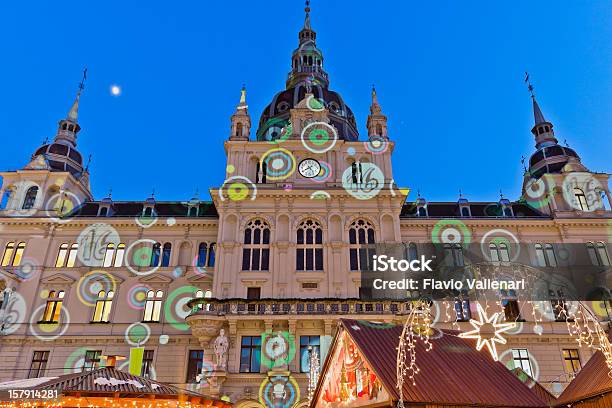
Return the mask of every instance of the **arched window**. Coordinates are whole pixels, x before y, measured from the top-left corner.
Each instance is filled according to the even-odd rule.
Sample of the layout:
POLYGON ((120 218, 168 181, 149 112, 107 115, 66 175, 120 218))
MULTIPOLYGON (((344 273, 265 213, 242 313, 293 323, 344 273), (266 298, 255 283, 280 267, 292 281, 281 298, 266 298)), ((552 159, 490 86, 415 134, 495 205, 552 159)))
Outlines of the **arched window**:
POLYGON ((76 260, 78 252, 78 243, 73 243, 70 247, 68 254, 66 266, 69 267, 74 267, 76 260))
POLYGON ((108 267, 112 266, 114 257, 115 255, 115 245, 112 243, 108 243, 106 249, 105 256, 103 261, 103 265, 104 267, 108 267))
POLYGON ((126 245, 124 243, 120 243, 117 247, 116 255, 115 256, 114 267, 121 267, 123 264, 123 260, 125 252, 126 245))
POLYGON ((468 217, 470 216, 470 212, 468 207, 462 207, 461 210, 461 215, 464 217, 468 217))
POLYGON ((507 244, 502 242, 498 244, 494 243, 490 243, 489 247, 490 253, 491 262, 509 262, 509 250, 507 244))
POLYGON ((410 261, 418 259, 418 252, 417 247, 415 243, 412 242, 405 246, 405 258, 410 261))
POLYGON ((417 215, 420 217, 427 217, 427 211, 425 207, 423 206, 419 206, 417 210, 417 215))
POLYGON ((160 262, 161 248, 161 244, 159 243, 155 243, 152 248, 151 258, 150 262, 150 266, 155 267, 155 266, 159 266, 160 262))
POLYGON ((25 250, 26 245, 25 242, 21 242, 17 244, 13 258, 11 264, 11 266, 19 266, 25 250))
POLYGON ((2 197, 0 204, 0 209, 6 209, 10 201, 12 192, 11 191, 10 189, 6 191, 5 192, 2 197))
POLYGON ((98 294, 94 310, 94 314, 92 320, 94 322, 109 322, 109 318, 112 305, 112 301, 114 296, 114 292, 112 291, 106 292, 101 290, 98 294))
POLYGON ((245 228, 242 265, 242 270, 248 270, 255 271, 259 270, 266 271, 269 269, 269 260, 270 228, 265 222, 259 219, 256 219, 249 222, 245 228))
POLYGON ((548 243, 544 244, 537 243, 535 244, 536 258, 538 266, 545 267, 553 267, 557 266, 556 258, 552 244, 548 243))
POLYGON ((373 226, 367 221, 361 219, 353 222, 349 230, 349 245, 350 267, 351 270, 372 270, 373 257, 375 254, 375 236, 373 226))
POLYGON ((211 243, 209 249, 208 259, 207 266, 210 267, 214 267, 215 261, 215 255, 216 245, 215 243, 211 243))
POLYGON ((15 247, 15 243, 14 242, 10 242, 6 244, 3 255, 2 260, 2 266, 9 266, 11 262, 15 247))
POLYGON ((463 248, 459 243, 453 244, 447 243, 444 246, 445 257, 446 261, 449 266, 460 267, 464 266, 463 248))
POLYGON ((24 210, 33 208, 35 203, 38 191, 38 187, 36 186, 31 186, 27 191, 24 200, 22 208, 24 210))
POLYGON ((195 217, 197 216, 197 212, 198 208, 195 206, 193 206, 189 208, 188 215, 190 217, 195 217))
POLYGON ((103 207, 100 209, 99 216, 104 217, 106 217, 108 214, 108 207, 103 207))
POLYGON ((301 222, 297 230, 296 263, 296 270, 301 271, 311 271, 315 270, 319 271, 323 270, 323 255, 322 232, 321 224, 313 220, 306 220, 301 222))
POLYGON ((582 211, 588 211, 589 209, 588 203, 586 199, 586 197, 582 189, 576 187, 575 189, 574 187, 574 195, 578 204, 578 205, 582 211))
POLYGON ((144 216, 147 217, 152 217, 153 215, 153 207, 149 207, 151 206, 144 208, 144 216))
POLYGON ((50 323, 59 323, 59 319, 64 296, 65 296, 65 293, 62 289, 58 292, 54 291, 50 291, 47 297, 47 301, 44 312, 42 317, 41 322, 50 323))
POLYGON ((58 255, 56 261, 55 267, 62 267, 65 265, 65 261, 67 257, 68 249, 69 245, 66 243, 62 243, 59 248, 58 255))
POLYGON ((587 242, 587 250, 592 263, 597 266, 609 266, 610 262, 609 257, 606 246, 603 242, 597 242, 596 244, 592 242, 587 242))
POLYGON ((208 246, 206 242, 203 242, 199 244, 198 251, 197 264, 195 264, 199 267, 203 267, 206 266, 207 254, 208 250, 208 246))
POLYGON ((143 322, 158 322, 160 321, 162 305, 162 301, 164 293, 160 290, 156 291, 151 290, 147 292, 144 311, 143 318, 143 322))
POLYGON ((507 206, 503 206, 503 213, 505 217, 511 217, 513 216, 511 207, 507 206))
POLYGON ((163 267, 168 267, 170 263, 171 251, 171 243, 165 243, 163 246, 161 265, 163 267))
POLYGON ((241 137, 243 132, 243 127, 242 123, 238 122, 236 125, 236 135, 237 137, 241 137))

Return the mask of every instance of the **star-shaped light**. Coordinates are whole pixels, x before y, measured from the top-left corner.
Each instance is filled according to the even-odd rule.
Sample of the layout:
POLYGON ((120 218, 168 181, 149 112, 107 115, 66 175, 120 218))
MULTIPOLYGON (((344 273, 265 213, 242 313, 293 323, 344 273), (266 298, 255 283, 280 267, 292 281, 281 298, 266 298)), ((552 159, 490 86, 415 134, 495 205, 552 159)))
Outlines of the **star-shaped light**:
POLYGON ((502 313, 495 313, 489 318, 480 304, 477 304, 477 308, 480 320, 470 319, 470 323, 474 328, 474 330, 459 334, 459 337, 464 338, 470 338, 477 339, 477 350, 479 351, 485 346, 487 347, 492 357, 496 361, 498 361, 498 355, 495 343, 506 344, 506 339, 501 336, 501 333, 507 332, 515 327, 515 323, 498 323, 502 313))

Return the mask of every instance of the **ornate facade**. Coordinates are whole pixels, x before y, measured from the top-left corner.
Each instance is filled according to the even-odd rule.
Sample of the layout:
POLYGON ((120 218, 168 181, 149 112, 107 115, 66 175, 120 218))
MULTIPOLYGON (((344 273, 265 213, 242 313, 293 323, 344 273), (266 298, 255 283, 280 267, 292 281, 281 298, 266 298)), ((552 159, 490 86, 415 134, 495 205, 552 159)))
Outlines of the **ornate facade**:
MULTIPOLYGON (((305 406, 307 399, 308 350, 316 350, 324 360, 339 317, 401 323, 411 303, 372 299, 361 288, 361 271, 369 261, 367 249, 376 243, 405 244, 408 256, 421 252, 436 239, 483 244, 487 249, 496 237, 505 236, 529 245, 533 265, 554 268, 560 255, 555 252, 559 244, 575 244, 601 266, 608 268, 612 214, 608 174, 589 172, 576 152, 558 144, 552 127, 533 98, 535 123, 532 130, 536 149, 525 172, 522 197, 514 202, 503 198, 492 202, 428 202, 423 196, 406 203, 407 190, 398 188, 394 180, 408 177, 393 174, 391 158, 395 142, 387 130, 387 121, 373 89, 367 137, 359 140, 355 116, 339 94, 331 90, 308 11, 293 54, 286 89, 276 94, 261 116, 257 131, 253 132, 244 88, 225 143, 227 162, 225 183, 210 189, 212 203, 199 200, 160 202, 151 197, 144 201, 95 200, 90 191, 88 171, 77 148, 79 93, 66 119, 61 120, 53 143, 41 146, 22 170, 1 172, 0 248, 3 252, 0 273, 0 362, 0 381, 58 375, 95 366, 103 355, 128 355, 131 347, 144 346, 143 373, 164 382, 219 396, 227 395, 238 407, 305 406), (300 165, 307 158, 320 167, 312 178, 300 165)), ((558 394, 593 351, 579 347, 553 312, 531 322, 531 303, 501 307, 507 319, 521 324, 499 351, 501 361, 511 368, 519 366, 553 392, 558 394)), ((469 329, 467 321, 475 303, 438 304, 440 327, 469 329)))

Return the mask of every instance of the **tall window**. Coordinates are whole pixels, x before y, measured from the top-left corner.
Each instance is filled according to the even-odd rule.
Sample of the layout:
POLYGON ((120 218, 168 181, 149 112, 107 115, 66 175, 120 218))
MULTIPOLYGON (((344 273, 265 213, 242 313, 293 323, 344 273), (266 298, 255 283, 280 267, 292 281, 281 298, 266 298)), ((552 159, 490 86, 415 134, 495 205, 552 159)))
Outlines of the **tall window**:
POLYGON ((36 186, 31 186, 27 191, 24 200, 22 208, 23 210, 31 209, 33 208, 35 203, 38 191, 38 187, 36 186))
POLYGON ((147 292, 144 311, 143 320, 145 322, 159 322, 160 320, 161 311, 163 298, 163 291, 159 290, 155 292, 151 290, 147 292))
POLYGON ((508 245, 505 243, 501 243, 497 244, 493 242, 489 244, 491 262, 509 262, 509 254, 508 245))
POLYGON ((415 243, 412 242, 405 246, 406 253, 405 254, 405 258, 410 261, 418 259, 418 251, 417 247, 415 243))
POLYGON ((595 243, 591 242, 587 242, 587 250, 592 263, 597 266, 610 266, 610 261, 606 246, 603 242, 599 242, 595 243))
POLYGON ((444 246, 445 258, 448 266, 460 267, 464 266, 463 248, 459 243, 453 244, 447 243, 444 246))
POLYGON ((581 368, 581 364, 579 356, 577 349, 563 349, 562 351, 563 355, 566 372, 571 373, 577 373, 581 368))
POLYGON ((353 222, 349 230, 349 245, 350 269, 355 271, 362 270, 372 270, 373 257, 375 254, 375 236, 373 226, 367 221, 359 219, 353 222))
POLYGON ((165 243, 163 246, 161 264, 162 267, 168 267, 170 263, 171 251, 171 243, 165 243))
POLYGON ((242 265, 242 270, 259 271, 257 270, 267 271, 269 268, 269 259, 270 229, 266 223, 260 219, 256 219, 249 222, 246 227, 244 235, 244 241, 242 265))
POLYGON ((186 383, 196 383, 197 381, 196 377, 201 373, 203 365, 204 354, 204 350, 190 350, 189 354, 186 379, 186 383))
POLYGON ((114 295, 113 291, 104 292, 106 291, 100 291, 98 294, 94 310, 94 314, 92 320, 94 322, 109 322, 110 312, 112 307, 112 303, 114 295))
POLYGON ((120 243, 115 247, 115 243, 109 243, 106 248, 103 264, 104 267, 121 267, 123 264, 123 259, 125 252, 126 247, 124 243, 120 243))
POLYGON ((582 211, 587 211, 589 210, 589 206, 584 193, 582 189, 576 187, 575 189, 574 187, 574 194, 576 201, 578 205, 582 211))
POLYGON ((517 298, 515 290, 501 290, 502 300, 501 302, 504 309, 505 320, 509 322, 524 321, 521 317, 520 311, 520 307, 517 298))
POLYGON ((19 266, 26 246, 25 242, 20 242, 16 245, 15 242, 10 242, 6 244, 2 259, 2 266, 19 266))
POLYGON ((318 222, 311 220, 304 220, 299 226, 297 232, 296 265, 296 270, 301 271, 323 270, 323 255, 322 232, 322 228, 318 222))
POLYGON ((537 243, 535 244, 536 258, 538 266, 545 267, 553 267, 557 266, 556 258, 552 244, 548 243, 544 244, 537 243))
POLYGON ((150 377, 153 365, 154 354, 154 350, 144 350, 143 359, 141 369, 141 375, 146 378, 150 377))
POLYGON ((85 354, 84 360, 83 371, 91 371, 99 367, 100 361, 100 357, 103 351, 99 350, 87 350, 85 354))
POLYGON ((531 377, 533 377, 531 363, 530 364, 529 354, 527 349, 512 349, 512 355, 514 363, 514 368, 520 368, 531 377))
POLYGON ((62 290, 57 292, 55 291, 50 291, 47 297, 47 301, 46 305, 41 322, 48 323, 59 323, 60 314, 65 292, 62 290))
POLYGON ((309 347, 316 352, 321 361, 320 348, 320 336, 300 336, 300 364, 301 372, 309 372, 310 367, 309 362, 309 347))
POLYGON ((155 243, 152 248, 152 250, 150 262, 150 266, 152 267, 159 266, 161 251, 161 244, 159 243, 155 243))
POLYGON ((457 321, 464 321, 462 322, 469 321, 471 318, 470 303, 468 299, 456 299, 454 303, 454 307, 457 321))
POLYGON ((43 377, 45 373, 46 366, 48 362, 49 355, 49 351, 34 351, 30 367, 28 374, 28 378, 34 378, 43 377))
POLYGON ((260 370, 261 336, 243 336, 241 340, 240 371, 242 373, 258 373, 260 370))
POLYGON ((70 245, 67 243, 62 243, 59 248, 57 257, 55 267, 74 267, 77 258, 78 250, 78 243, 74 243, 70 245))
POLYGON ((215 259, 215 253, 216 245, 214 242, 209 244, 205 242, 199 244, 198 250, 197 267, 203 267, 207 266, 210 267, 214 267, 215 259))

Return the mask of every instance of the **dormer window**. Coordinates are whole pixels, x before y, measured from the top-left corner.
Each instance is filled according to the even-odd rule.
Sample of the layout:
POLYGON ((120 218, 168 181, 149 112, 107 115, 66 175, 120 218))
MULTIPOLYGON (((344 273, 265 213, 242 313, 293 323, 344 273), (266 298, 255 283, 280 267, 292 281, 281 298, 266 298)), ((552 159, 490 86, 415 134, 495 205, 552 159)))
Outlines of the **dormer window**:
POLYGON ((143 216, 146 217, 153 217, 154 213, 154 207, 150 205, 146 206, 145 206, 143 210, 143 216))
POLYGON ((461 207, 461 216, 464 217, 470 217, 470 208, 466 206, 462 206, 464 207, 461 207))
POLYGON ((422 217, 428 217, 427 210, 426 206, 419 206, 417 209, 417 216, 422 217))
POLYGON ((198 207, 194 205, 190 205, 188 209, 188 216, 191 217, 197 217, 198 207))
POLYGON ((513 217, 513 215, 512 208, 509 206, 503 206, 503 211, 504 217, 513 217))

